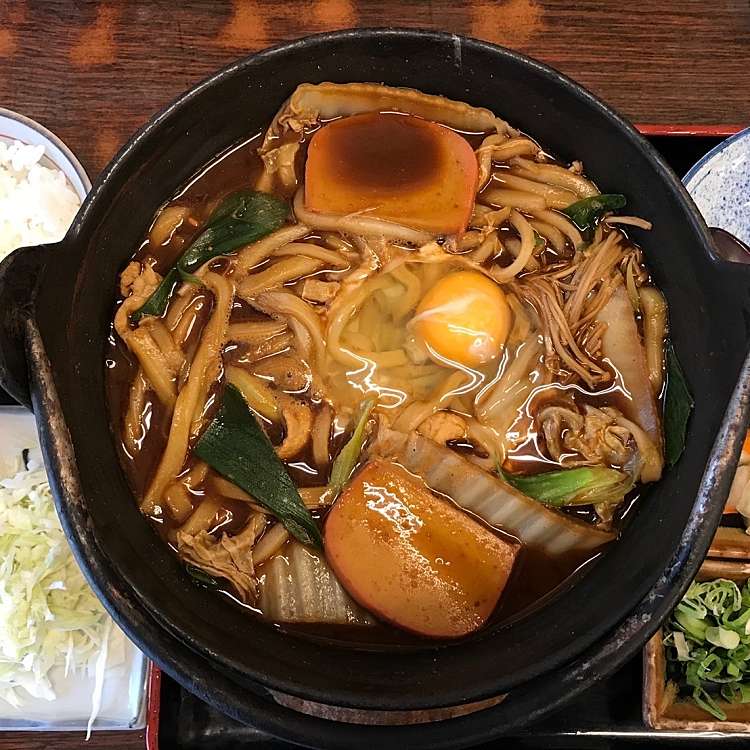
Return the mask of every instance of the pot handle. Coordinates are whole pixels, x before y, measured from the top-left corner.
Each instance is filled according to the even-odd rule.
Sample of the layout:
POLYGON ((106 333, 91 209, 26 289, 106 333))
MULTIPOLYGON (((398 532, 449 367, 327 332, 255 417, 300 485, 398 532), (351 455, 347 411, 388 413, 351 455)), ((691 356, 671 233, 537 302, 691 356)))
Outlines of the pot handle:
POLYGON ((0 385, 12 398, 31 410, 31 401, 26 352, 26 327, 28 322, 34 316, 34 303, 38 281, 49 253, 53 251, 58 252, 60 243, 56 245, 43 245, 20 248, 11 253, 0 265, 0 385))

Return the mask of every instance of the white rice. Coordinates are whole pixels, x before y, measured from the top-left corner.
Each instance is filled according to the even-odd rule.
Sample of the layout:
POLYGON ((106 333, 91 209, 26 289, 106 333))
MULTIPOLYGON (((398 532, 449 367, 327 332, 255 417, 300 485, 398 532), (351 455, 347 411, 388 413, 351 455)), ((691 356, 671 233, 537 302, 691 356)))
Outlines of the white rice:
POLYGON ((27 145, 15 141, 9 145, 0 140, 0 261, 11 252, 19 247, 56 242, 63 238, 80 205, 80 200, 61 170, 44 166, 40 163, 44 155, 44 147, 27 145))

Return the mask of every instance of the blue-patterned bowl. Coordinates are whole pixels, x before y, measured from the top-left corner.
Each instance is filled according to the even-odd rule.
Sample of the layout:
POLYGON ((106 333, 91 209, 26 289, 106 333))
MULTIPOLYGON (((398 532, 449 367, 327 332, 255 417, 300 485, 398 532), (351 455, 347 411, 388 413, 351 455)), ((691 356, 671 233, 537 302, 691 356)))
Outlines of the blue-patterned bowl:
POLYGON ((750 127, 738 133, 719 144, 694 165, 682 180, 697 205, 708 225, 726 230, 747 244, 750 244, 750 127))

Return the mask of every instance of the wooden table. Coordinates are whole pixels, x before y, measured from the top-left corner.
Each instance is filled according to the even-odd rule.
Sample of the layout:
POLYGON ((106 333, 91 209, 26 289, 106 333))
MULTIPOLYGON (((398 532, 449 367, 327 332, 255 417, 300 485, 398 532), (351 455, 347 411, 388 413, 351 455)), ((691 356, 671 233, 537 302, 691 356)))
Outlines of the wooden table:
MULTIPOLYGON (((93 178, 131 134, 168 101, 221 66, 256 50, 310 33, 354 26, 403 26, 442 29, 495 42, 539 58, 581 82, 637 123, 709 124, 750 125, 750 4, 745 0, 683 0, 660 3, 618 3, 611 0, 434 0, 428 3, 415 0, 307 0, 296 2, 253 0, 139 0, 96 2, 81 0, 0 0, 0 104, 36 119, 58 134, 75 152, 93 178)), ((0 750, 84 748, 83 738, 33 734, 0 736, 0 750)), ((143 748, 143 733, 101 733, 86 748, 143 748)))
POLYGON ((38 120, 62 137, 77 154, 93 178, 130 134, 168 101, 221 66, 258 49, 310 33, 345 27, 394 25, 442 29, 486 39, 538 57, 584 84, 634 121, 641 123, 750 123, 750 4, 745 0, 683 0, 660 3, 618 3, 611 0, 432 0, 363 1, 347 0, 237 0, 223 4, 217 0, 133 0, 118 2, 0 0, 0 104, 38 120))

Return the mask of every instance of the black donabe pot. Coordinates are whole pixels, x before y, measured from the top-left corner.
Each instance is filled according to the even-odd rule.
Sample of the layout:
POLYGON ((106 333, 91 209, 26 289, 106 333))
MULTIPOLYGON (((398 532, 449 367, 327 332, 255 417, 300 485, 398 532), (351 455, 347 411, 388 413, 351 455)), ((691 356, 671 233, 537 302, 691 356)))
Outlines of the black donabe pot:
POLYGON ((748 269, 713 256, 706 227, 683 188, 652 147, 618 116, 580 87, 549 68, 501 48, 452 35, 408 30, 356 30, 312 37, 249 57, 195 87, 155 117, 128 143, 98 179, 66 238, 57 246, 20 249, 0 266, 0 381, 13 396, 34 408, 59 513, 78 560, 113 617, 150 658, 189 689, 230 715, 283 739, 321 747, 460 747, 486 740, 534 719, 608 673, 639 649, 684 590, 705 552, 728 491, 748 417, 749 398, 740 376, 747 348, 750 307, 748 269), (648 262, 670 305, 671 335, 697 402, 684 457, 659 483, 646 489, 618 544, 553 602, 513 625, 489 628, 460 643, 399 649, 352 649, 292 636, 249 617, 225 598, 196 587, 138 511, 117 459, 105 405, 104 348, 119 272, 139 244, 157 207, 218 153, 267 126, 278 107, 299 82, 379 81, 421 89, 492 109, 566 161, 579 157, 603 192, 624 192, 634 213, 654 221, 654 231, 642 238, 648 262), (323 703, 367 709, 416 709, 447 706, 513 692, 502 704, 461 718, 413 727, 361 727, 298 714, 271 701, 269 688, 323 703))

